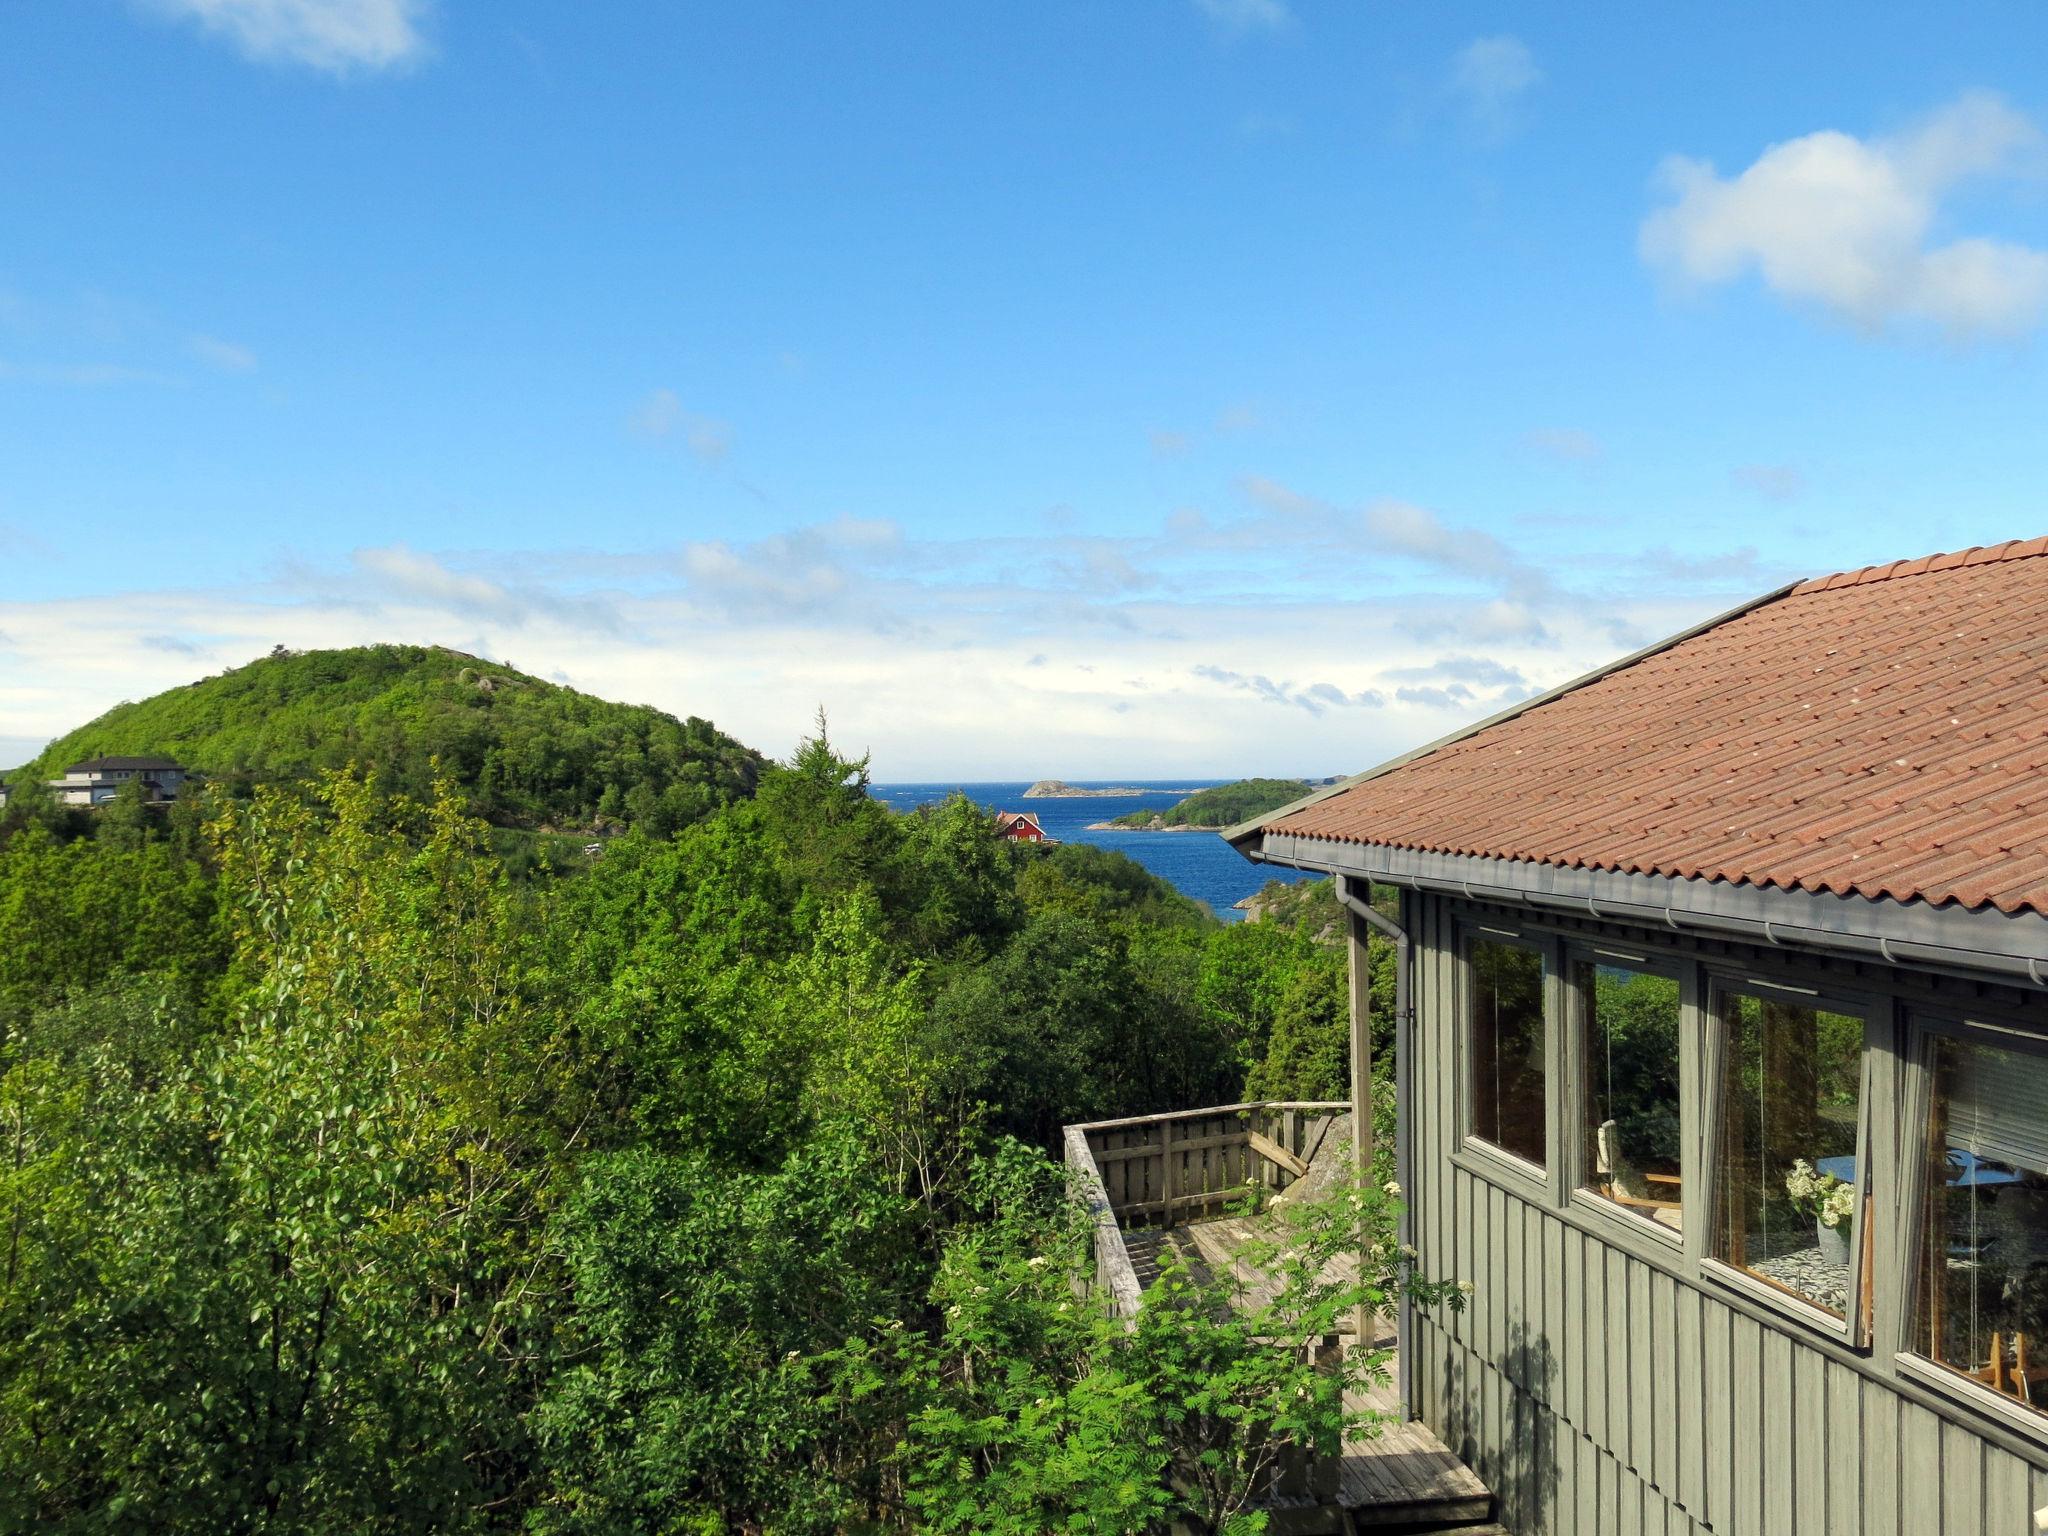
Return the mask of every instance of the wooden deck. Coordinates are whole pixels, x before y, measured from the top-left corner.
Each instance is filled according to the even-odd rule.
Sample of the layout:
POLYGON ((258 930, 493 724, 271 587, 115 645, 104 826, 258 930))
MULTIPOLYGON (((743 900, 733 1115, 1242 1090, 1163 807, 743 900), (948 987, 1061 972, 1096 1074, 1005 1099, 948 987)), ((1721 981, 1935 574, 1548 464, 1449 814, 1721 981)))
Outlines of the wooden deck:
MULTIPOLYGON (((1502 1528, 1486 1524, 1494 1504, 1490 1490, 1425 1424, 1404 1418, 1391 1380, 1349 1397, 1349 1405, 1394 1417, 1369 1441, 1347 1446, 1341 1459, 1335 1503, 1309 1495, 1279 1496, 1265 1502, 1275 1535, 1362 1531, 1499 1533, 1502 1528)), ((1267 1234, 1257 1217, 1231 1217, 1126 1233, 1125 1241, 1140 1287, 1157 1278, 1168 1249, 1175 1250, 1190 1264, 1213 1275, 1236 1274, 1248 1305, 1271 1299, 1273 1282, 1238 1257, 1246 1243, 1267 1234)), ((1371 1347, 1391 1352, 1396 1344, 1391 1324, 1378 1327, 1371 1347)), ((1347 1335, 1344 1348, 1357 1344, 1347 1335)))

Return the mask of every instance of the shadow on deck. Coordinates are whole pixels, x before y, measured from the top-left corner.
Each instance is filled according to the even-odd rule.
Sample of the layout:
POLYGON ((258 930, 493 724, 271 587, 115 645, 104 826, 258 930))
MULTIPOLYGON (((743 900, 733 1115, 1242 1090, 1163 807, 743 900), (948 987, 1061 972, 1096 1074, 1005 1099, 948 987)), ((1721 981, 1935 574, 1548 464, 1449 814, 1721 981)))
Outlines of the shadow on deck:
MULTIPOLYGON (((1132 1315, 1172 1249, 1199 1274, 1234 1275, 1251 1304, 1270 1298, 1274 1283, 1242 1256, 1246 1247, 1271 1233, 1266 1217, 1221 1214, 1249 1182, 1279 1192, 1348 1153, 1348 1104, 1265 1102, 1067 1127, 1066 1152, 1094 1209, 1098 1285, 1116 1311, 1132 1315)), ((1359 1532, 1501 1533, 1489 1520, 1492 1493, 1425 1424, 1406 1418, 1391 1381, 1349 1396, 1349 1405, 1393 1416, 1371 1439, 1346 1447, 1333 1473, 1325 1463, 1262 1499, 1274 1536, 1359 1532)), ((1392 1353, 1396 1342, 1392 1326, 1377 1318, 1370 1347, 1392 1353)), ((1346 1333, 1343 1348, 1359 1347, 1346 1333)))

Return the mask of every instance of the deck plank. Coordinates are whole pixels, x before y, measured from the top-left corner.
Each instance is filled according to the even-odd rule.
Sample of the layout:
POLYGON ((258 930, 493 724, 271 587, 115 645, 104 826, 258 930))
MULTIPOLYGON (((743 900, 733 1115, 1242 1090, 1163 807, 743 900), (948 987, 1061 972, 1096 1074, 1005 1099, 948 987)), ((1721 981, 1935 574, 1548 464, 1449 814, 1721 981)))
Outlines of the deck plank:
MULTIPOLYGON (((1346 1445, 1340 1461, 1336 1498, 1357 1528, 1486 1522, 1494 1510, 1491 1490, 1426 1424, 1402 1418, 1390 1362, 1388 1379, 1347 1393, 1347 1405, 1387 1416, 1370 1439, 1346 1445)), ((1216 1276, 1233 1275, 1243 1288, 1243 1305, 1256 1306, 1270 1300, 1278 1282, 1259 1273, 1239 1257, 1247 1244, 1268 1236, 1268 1227, 1258 1216, 1231 1216, 1191 1222, 1170 1230, 1144 1229, 1127 1234, 1132 1263, 1145 1285, 1158 1276, 1162 1252, 1171 1245, 1198 1269, 1216 1276)), ((1297 1513, 1326 1507, 1315 1500, 1297 1495, 1270 1500, 1265 1507, 1297 1513)), ((1375 1318, 1372 1347, 1391 1353, 1396 1342, 1391 1319, 1375 1318)), ((1346 1337, 1343 1348, 1355 1348, 1356 1341, 1346 1337)))

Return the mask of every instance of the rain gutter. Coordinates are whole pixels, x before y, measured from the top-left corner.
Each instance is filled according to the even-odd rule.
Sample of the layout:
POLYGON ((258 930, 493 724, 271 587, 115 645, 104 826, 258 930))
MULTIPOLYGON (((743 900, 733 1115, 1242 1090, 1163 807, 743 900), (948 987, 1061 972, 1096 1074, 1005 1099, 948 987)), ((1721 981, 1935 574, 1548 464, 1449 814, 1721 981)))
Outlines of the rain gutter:
POLYGON ((2048 990, 2048 917, 2029 911, 2013 912, 1751 885, 1744 883, 1560 866, 1534 861, 1448 853, 1269 832, 1242 850, 1251 859, 1317 872, 1365 879, 1446 895, 1739 939, 1773 948, 1809 948, 1891 965, 1998 976, 2048 990))

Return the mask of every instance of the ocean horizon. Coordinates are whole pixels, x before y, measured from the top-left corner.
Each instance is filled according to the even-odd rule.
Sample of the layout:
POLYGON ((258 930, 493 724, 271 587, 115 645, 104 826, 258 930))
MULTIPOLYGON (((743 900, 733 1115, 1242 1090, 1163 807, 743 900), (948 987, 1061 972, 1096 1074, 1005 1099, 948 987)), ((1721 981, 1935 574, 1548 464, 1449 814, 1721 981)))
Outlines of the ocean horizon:
POLYGON ((1154 779, 1065 780, 1075 789, 1128 788, 1139 790, 1139 795, 1025 798, 1034 781, 926 781, 869 785, 871 795, 899 812, 938 802, 958 791, 988 811, 1030 811, 1049 836, 1061 842, 1082 842, 1122 852, 1184 894, 1207 905, 1223 921, 1241 921, 1245 915, 1234 904, 1275 880, 1291 883, 1310 876, 1268 865, 1254 865, 1213 832, 1152 832, 1123 829, 1095 831, 1091 826, 1138 810, 1163 811, 1193 791, 1238 782, 1234 779, 1154 779))

